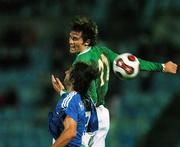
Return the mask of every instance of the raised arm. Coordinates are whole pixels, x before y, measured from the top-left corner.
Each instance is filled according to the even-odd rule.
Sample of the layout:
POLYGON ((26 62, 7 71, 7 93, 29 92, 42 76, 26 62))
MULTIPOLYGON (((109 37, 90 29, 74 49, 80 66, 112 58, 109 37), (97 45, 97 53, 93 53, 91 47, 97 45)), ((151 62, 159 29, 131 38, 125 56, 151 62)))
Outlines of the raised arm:
POLYGON ((62 95, 64 93, 64 89, 65 89, 63 85, 59 79, 59 78, 54 77, 54 75, 52 75, 51 78, 53 87, 57 93, 60 93, 62 95))

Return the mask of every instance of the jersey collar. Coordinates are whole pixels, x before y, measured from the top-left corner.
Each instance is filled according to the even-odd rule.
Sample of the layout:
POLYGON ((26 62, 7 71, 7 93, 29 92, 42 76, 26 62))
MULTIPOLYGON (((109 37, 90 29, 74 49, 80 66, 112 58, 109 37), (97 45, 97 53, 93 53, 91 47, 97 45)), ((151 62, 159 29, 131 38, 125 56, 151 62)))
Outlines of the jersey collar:
POLYGON ((90 51, 91 47, 88 48, 82 52, 81 52, 76 56, 78 56, 87 52, 90 51))

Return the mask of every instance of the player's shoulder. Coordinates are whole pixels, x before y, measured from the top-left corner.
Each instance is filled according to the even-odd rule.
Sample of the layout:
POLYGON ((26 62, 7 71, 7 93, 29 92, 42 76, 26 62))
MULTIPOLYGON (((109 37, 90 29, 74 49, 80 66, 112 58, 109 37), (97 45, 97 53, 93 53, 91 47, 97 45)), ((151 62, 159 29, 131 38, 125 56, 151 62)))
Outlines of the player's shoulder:
POLYGON ((72 92, 74 93, 72 99, 70 101, 68 106, 70 107, 74 107, 75 108, 79 111, 84 111, 85 110, 84 105, 82 101, 81 95, 77 92, 72 92))
POLYGON ((63 98, 62 103, 63 104, 61 104, 63 108, 65 108, 74 103, 77 101, 79 101, 80 97, 80 96, 77 92, 73 91, 69 93, 66 95, 67 96, 63 98))
POLYGON ((92 50, 94 49, 97 50, 101 50, 108 49, 108 47, 104 45, 99 44, 99 45, 94 46, 93 45, 92 50))
POLYGON ((97 53, 103 54, 101 53, 105 54, 108 54, 109 52, 109 50, 112 50, 108 47, 103 45, 97 45, 93 47, 92 50, 93 51, 97 53))
POLYGON ((71 94, 70 97, 72 97, 70 102, 73 103, 79 103, 80 100, 81 102, 81 96, 78 92, 74 91, 69 94, 71 94))
POLYGON ((74 91, 73 91, 69 93, 68 97, 69 97, 73 100, 79 99, 80 95, 78 92, 74 91))

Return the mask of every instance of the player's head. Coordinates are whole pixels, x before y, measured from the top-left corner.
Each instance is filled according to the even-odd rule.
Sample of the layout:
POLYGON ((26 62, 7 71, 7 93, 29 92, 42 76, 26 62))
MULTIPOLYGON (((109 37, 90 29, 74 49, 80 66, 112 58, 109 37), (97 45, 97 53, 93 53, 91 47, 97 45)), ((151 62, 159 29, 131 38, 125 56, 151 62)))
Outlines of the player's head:
POLYGON ((96 71, 93 67, 82 62, 79 62, 77 63, 66 72, 66 76, 64 82, 66 88, 68 87, 66 86, 71 86, 72 83, 73 90, 77 91, 78 92, 83 96, 85 96, 87 93, 88 87, 89 89, 90 84, 92 81, 93 80, 97 78, 97 73, 98 75, 97 69, 96 71))
POLYGON ((71 53, 75 53, 83 51, 83 49, 84 49, 90 46, 94 46, 95 45, 97 40, 98 30, 96 23, 94 22, 89 18, 84 16, 76 16, 73 20, 71 25, 70 32, 69 42, 70 46, 70 51, 71 53))

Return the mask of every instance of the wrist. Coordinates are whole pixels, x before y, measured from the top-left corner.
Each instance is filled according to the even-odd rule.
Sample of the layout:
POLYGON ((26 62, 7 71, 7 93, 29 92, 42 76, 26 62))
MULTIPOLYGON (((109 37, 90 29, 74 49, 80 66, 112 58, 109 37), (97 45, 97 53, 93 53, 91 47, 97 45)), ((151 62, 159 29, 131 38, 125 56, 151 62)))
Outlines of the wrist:
POLYGON ((62 90, 59 92, 60 96, 61 96, 66 92, 62 90))
POLYGON ((162 70, 164 73, 165 71, 165 64, 162 64, 163 69, 162 70))

